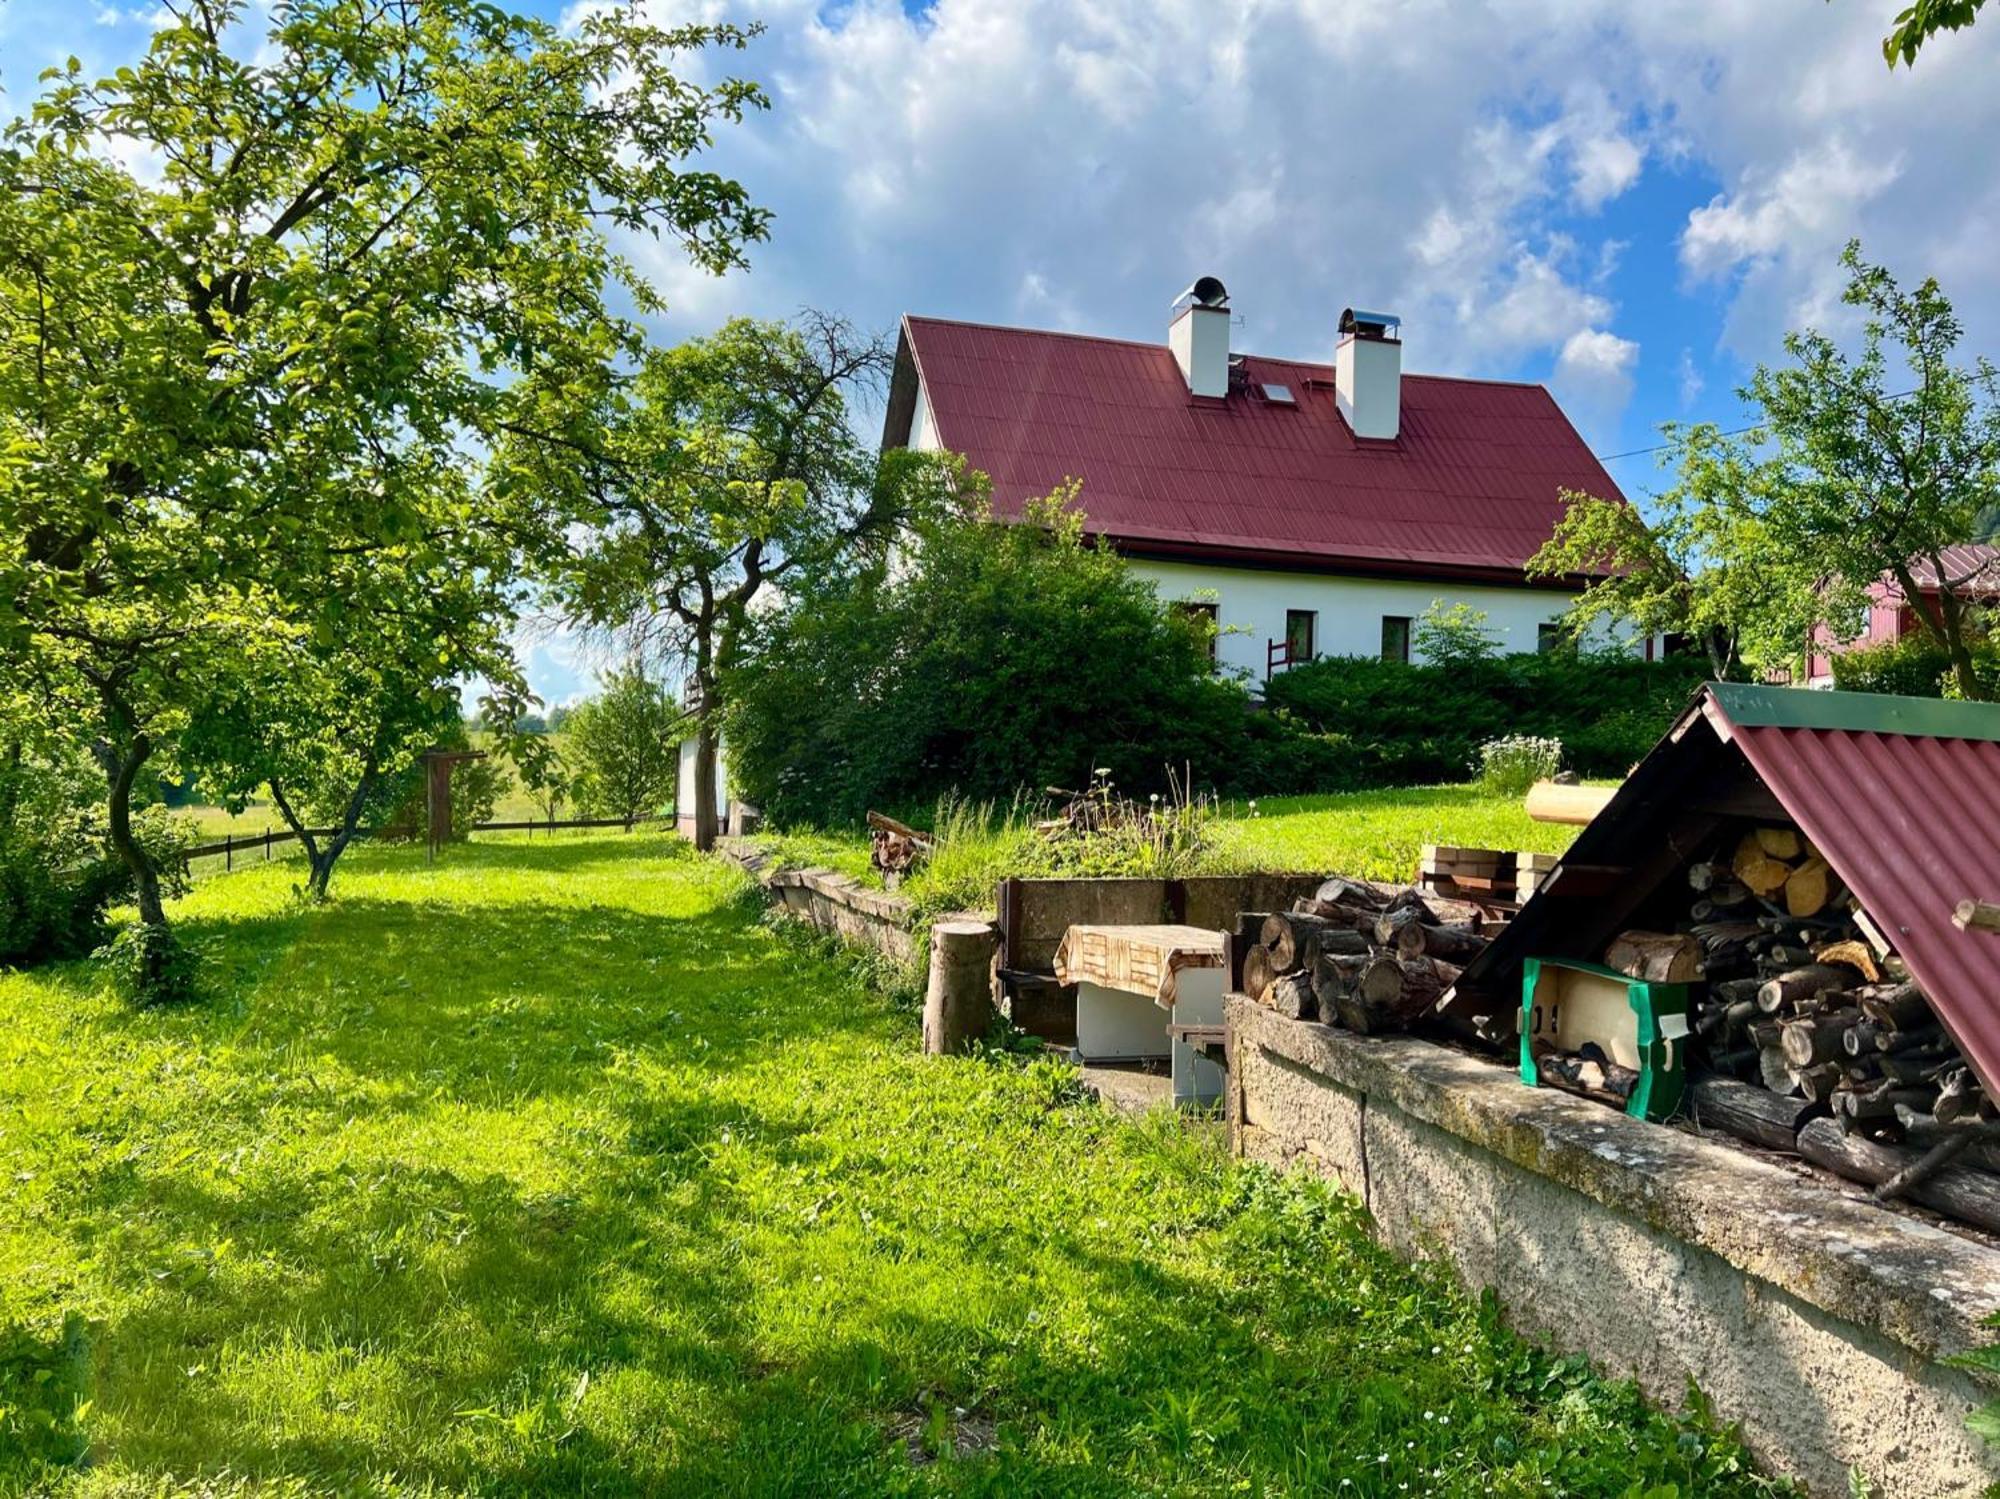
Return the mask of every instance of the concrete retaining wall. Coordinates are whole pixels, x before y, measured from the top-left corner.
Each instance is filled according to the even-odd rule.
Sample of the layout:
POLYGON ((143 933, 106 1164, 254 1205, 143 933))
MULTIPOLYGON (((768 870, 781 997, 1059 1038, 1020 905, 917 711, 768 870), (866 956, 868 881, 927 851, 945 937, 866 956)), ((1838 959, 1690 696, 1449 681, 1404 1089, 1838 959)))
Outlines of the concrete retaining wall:
POLYGON ((871 948, 901 963, 915 963, 921 950, 913 903, 892 894, 867 887, 850 877, 825 869, 799 869, 779 866, 771 855, 746 842, 718 839, 717 851, 751 873, 775 905, 854 946, 871 948))
POLYGON ((1898 1499, 1969 1495, 2000 1478, 2000 1453, 1967 1432, 1965 1415, 1991 1394, 1942 1360, 2000 1335, 1979 1325, 2000 1306, 2000 1251, 1864 1201, 1805 1173, 1560 1093, 1525 1089, 1508 1069, 1410 1038, 1365 1039, 1322 1025, 1291 1021, 1236 995, 1229 1002, 1231 1076, 1227 1105, 1233 1148, 1247 1158, 1317 1171, 1364 1199, 1382 1238, 1402 1254, 1443 1257, 1469 1287, 1491 1287, 1521 1332, 1635 1378, 1655 1400, 1679 1406, 1691 1377, 1762 1461, 1827 1494, 1845 1494, 1851 1465, 1898 1499))

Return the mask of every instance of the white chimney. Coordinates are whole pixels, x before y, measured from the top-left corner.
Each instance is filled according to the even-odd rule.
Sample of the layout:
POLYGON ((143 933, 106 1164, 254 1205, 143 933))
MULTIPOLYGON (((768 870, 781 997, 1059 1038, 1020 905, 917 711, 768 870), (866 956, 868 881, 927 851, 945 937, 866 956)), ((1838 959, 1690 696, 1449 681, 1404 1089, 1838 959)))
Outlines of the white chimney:
POLYGON ((1401 364, 1400 319, 1394 315, 1365 312, 1350 308, 1341 313, 1335 365, 1336 400, 1339 412, 1356 438, 1391 440, 1397 438, 1400 427, 1400 386, 1401 364))
POLYGON ((1229 387, 1229 323, 1228 294, 1221 280, 1212 276, 1202 276, 1173 301, 1168 344, 1194 396, 1226 397, 1229 387))

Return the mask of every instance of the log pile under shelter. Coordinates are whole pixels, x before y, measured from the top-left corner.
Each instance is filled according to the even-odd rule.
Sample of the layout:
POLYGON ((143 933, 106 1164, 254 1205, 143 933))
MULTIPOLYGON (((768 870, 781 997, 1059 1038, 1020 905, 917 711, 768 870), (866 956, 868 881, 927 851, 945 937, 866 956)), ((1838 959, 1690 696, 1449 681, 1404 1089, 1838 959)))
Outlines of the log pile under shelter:
POLYGON ((1291 1018, 1338 1024, 1365 1036, 1404 1030, 1433 1011, 1464 965, 1488 945, 1487 918, 1477 904, 1404 887, 1333 877, 1287 912, 1245 912, 1230 940, 1230 966, 1235 989, 1291 1018))
MULTIPOLYGON (((1631 996, 1647 1066, 1670 1066, 1685 1125, 1790 1154, 1870 1188, 1878 1200, 1903 1199, 2000 1233, 2000 1117, 1989 1085, 2000 1079, 2000 938, 1981 925, 1982 903, 2000 891, 2000 708, 1711 683, 1523 899, 1505 931, 1462 975, 1429 1022, 1457 1021, 1519 1053, 1523 1074, 1617 1103, 1622 1079, 1607 1044, 1582 1037, 1570 1012, 1560 1034, 1519 1035, 1525 985, 1552 966, 1599 975, 1599 995, 1631 996)), ((1538 786, 1529 798, 1531 816, 1583 822, 1573 788, 1538 786)), ((1612 1006, 1600 1003, 1589 1022, 1611 1031, 1612 1006)))

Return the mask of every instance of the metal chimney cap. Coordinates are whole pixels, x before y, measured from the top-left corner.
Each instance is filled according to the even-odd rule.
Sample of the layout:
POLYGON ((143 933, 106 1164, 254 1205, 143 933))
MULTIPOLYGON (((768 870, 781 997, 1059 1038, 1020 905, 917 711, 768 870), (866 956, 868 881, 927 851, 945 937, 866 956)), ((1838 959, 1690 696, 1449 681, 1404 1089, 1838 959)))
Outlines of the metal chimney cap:
POLYGON ((1395 339, 1399 337, 1401 319, 1397 315, 1365 311, 1351 307, 1343 310, 1338 325, 1339 333, 1378 339, 1395 339))
POLYGON ((1223 282, 1217 277, 1205 275, 1197 279, 1175 299, 1173 305, 1177 308, 1185 304, 1211 308, 1226 308, 1228 301, 1228 293, 1223 282))

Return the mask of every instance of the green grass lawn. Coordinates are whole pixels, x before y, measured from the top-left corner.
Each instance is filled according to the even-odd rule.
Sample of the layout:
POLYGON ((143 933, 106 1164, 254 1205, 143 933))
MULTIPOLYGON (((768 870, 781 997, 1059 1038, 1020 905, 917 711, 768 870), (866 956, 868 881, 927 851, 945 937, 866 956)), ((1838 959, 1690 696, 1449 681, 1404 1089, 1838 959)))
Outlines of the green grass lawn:
POLYGON ((186 936, 210 948, 213 995, 198 1008, 136 1013, 101 993, 87 965, 0 976, 0 1490, 64 1495, 597 1494, 1728 1495, 1767 1491, 1725 1438, 1649 1411, 1632 1391, 1518 1343, 1481 1304, 1377 1251, 1346 1199, 1228 1162, 1214 1126, 1119 1119, 1079 1097, 1069 1072, 1047 1060, 923 1058, 913 1017, 865 986, 853 967, 762 923, 739 875, 658 834, 471 844, 427 867, 419 850, 364 848, 348 856, 328 908, 295 907, 283 865, 206 880, 176 910, 186 936))

